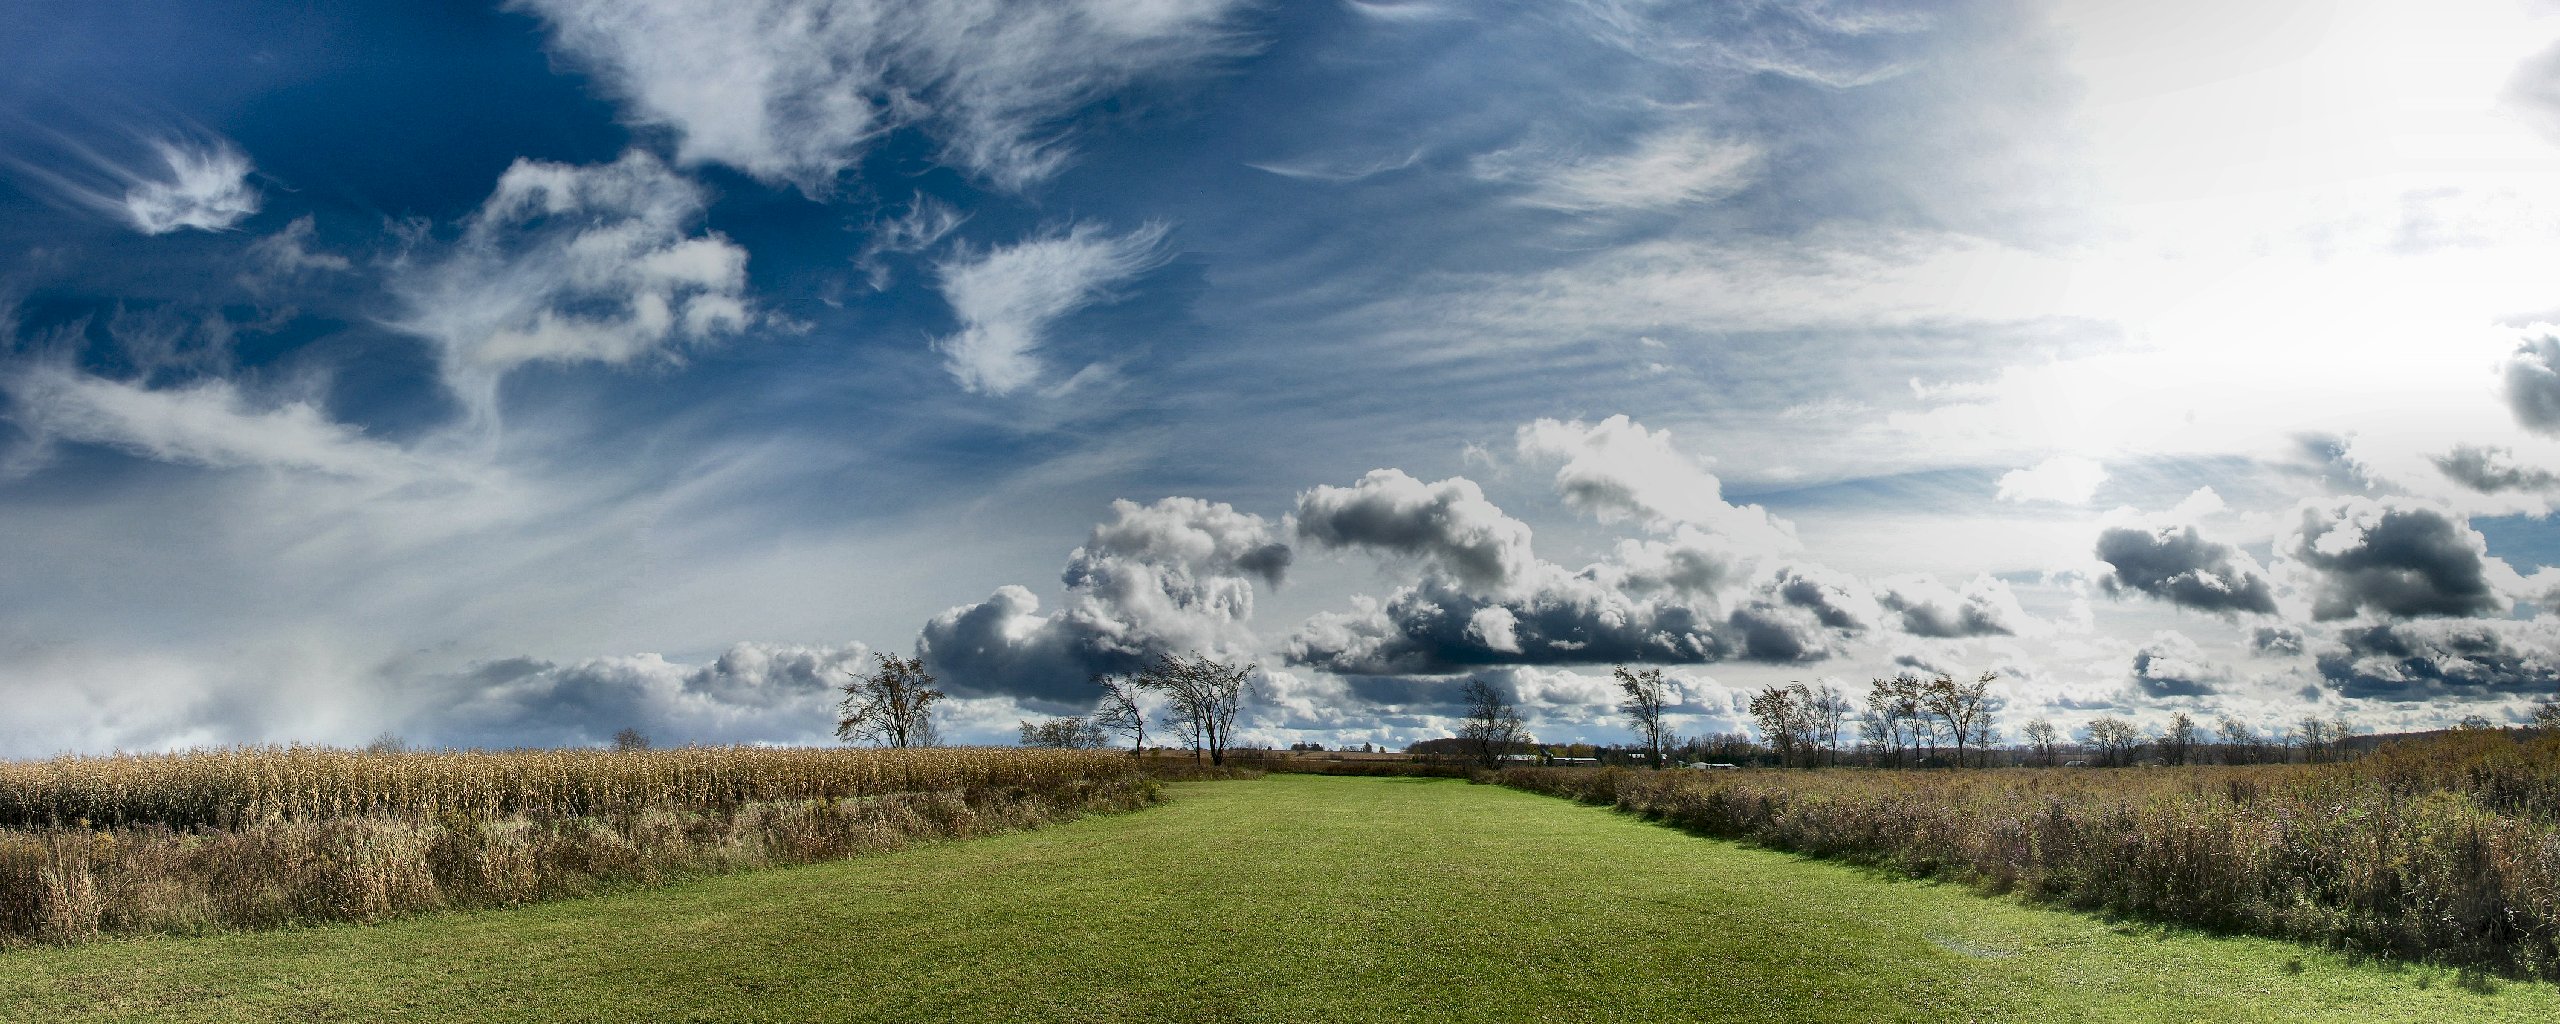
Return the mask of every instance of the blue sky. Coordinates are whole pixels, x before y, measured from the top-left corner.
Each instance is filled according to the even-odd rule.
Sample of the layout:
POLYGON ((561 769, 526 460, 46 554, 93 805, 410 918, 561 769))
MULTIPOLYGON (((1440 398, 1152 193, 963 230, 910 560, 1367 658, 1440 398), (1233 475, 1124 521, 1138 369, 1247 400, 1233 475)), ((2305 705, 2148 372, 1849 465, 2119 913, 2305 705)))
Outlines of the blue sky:
POLYGON ((1385 3, 526 0, 498 5, 80 3, 0 13, 0 697, 0 755, 258 742, 593 743, 629 725, 667 742, 819 741, 831 730, 830 686, 876 651, 921 652, 950 689, 945 735, 1002 742, 1020 718, 1082 710, 1089 677, 1174 649, 1251 659, 1264 669, 1249 739, 1398 744, 1447 732, 1459 682, 1481 675, 1521 698, 1542 738, 1615 740, 1606 676, 1615 663, 1658 663, 1682 684, 1681 732, 1730 731, 1760 685, 1919 671, 2001 672, 2008 719, 2349 716, 2380 731, 2515 714, 2560 687, 2560 540, 2560 287, 2560 19, 2517 3, 2389 4, 1385 3))

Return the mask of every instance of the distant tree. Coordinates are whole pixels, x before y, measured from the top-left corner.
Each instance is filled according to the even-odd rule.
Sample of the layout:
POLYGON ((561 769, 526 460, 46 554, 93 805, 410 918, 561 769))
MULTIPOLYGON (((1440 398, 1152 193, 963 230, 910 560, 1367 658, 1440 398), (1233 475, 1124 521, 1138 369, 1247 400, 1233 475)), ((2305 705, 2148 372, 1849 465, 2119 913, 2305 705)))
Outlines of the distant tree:
POLYGON ((648 736, 634 727, 625 727, 614 734, 611 740, 611 748, 618 752, 644 751, 650 749, 651 742, 648 736))
POLYGON ((1236 717, 1251 694, 1252 665, 1224 662, 1195 652, 1187 657, 1163 654, 1133 680, 1138 688, 1160 694, 1165 700, 1161 720, 1183 738, 1197 759, 1205 752, 1212 764, 1223 765, 1236 717))
POLYGON ((1502 690, 1479 678, 1471 678, 1462 688, 1462 697, 1468 705, 1468 714, 1460 729, 1460 738, 1477 761, 1486 768, 1496 767, 1500 762, 1500 755, 1511 753, 1514 747, 1526 738, 1525 722, 1515 703, 1502 690))
POLYGON ((947 695, 933 686, 934 677, 923 669, 920 657, 905 657, 879 652, 877 669, 870 674, 850 673, 851 681, 840 686, 838 738, 847 741, 862 740, 893 748, 933 746, 937 737, 931 715, 932 704, 947 695))
POLYGON ((2196 738, 2196 724, 2192 716, 2183 711, 2176 711, 2161 727, 2157 735, 2157 741, 2164 760, 2173 765, 2184 765, 2188 763, 2196 738))
POLYGON ((2221 747, 2222 761, 2225 765, 2254 763, 2259 759, 2260 740, 2254 729, 2246 723, 2230 715, 2224 715, 2219 720, 2216 731, 2221 747))
POLYGON ((1671 689, 1658 668, 1632 670, 1622 665, 1614 669, 1613 676, 1623 699, 1616 707, 1648 749, 1651 766, 1658 769, 1662 764, 1661 753, 1666 730, 1666 712, 1672 698, 1671 689))
POLYGON ((2141 733, 2133 723, 2117 716, 2101 716, 2092 720, 2086 728, 2087 738, 2091 745, 2099 750, 2106 764, 2111 767, 2121 767, 2132 763, 2139 755, 2143 742, 2141 733))
POLYGON ((2333 760, 2344 761, 2352 759, 2354 755, 2352 740, 2363 731, 2343 711, 2332 717, 2329 729, 2331 741, 2334 751, 2333 760))
POLYGON ((2458 721, 2454 727, 2455 731, 2472 732, 2493 730, 2497 728, 2493 722, 2484 715, 2474 713, 2466 715, 2458 721))
POLYGON ((2550 696, 2546 696, 2536 701, 2532 715, 2532 720, 2536 729, 2547 731, 2560 731, 2560 700, 2550 696))
POLYGON ((2029 743, 2031 752, 2037 764, 2047 767, 2053 766, 2057 759, 2059 731, 2049 719, 2039 718, 2026 723, 2021 730, 2029 743))
POLYGON ((1040 747, 1066 749, 1099 749, 1107 743, 1107 736, 1099 725, 1081 716, 1066 716, 1035 722, 1024 720, 1019 723, 1019 745, 1027 747, 1040 747))
POLYGON ((1142 755, 1145 747, 1147 719, 1139 700, 1141 689, 1133 680, 1107 675, 1098 675, 1093 680, 1103 691, 1102 699, 1091 720, 1096 729, 1127 737, 1132 744, 1133 756, 1142 755))

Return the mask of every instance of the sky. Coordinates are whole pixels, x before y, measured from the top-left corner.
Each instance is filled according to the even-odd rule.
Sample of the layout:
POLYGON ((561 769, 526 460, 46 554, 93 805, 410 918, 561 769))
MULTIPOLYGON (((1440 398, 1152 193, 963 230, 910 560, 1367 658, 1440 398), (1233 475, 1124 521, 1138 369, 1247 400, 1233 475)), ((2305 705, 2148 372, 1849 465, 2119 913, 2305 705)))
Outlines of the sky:
POLYGON ((1997 672, 2003 722, 2230 717, 2266 730, 2314 714, 2385 732, 2522 718, 2560 683, 2560 129, 2560 8, 2501 0, 2216 4, 1305 0, 531 0, 423 5, 98 0, 0 10, 0 757, 264 742, 591 745, 634 727, 661 743, 831 743, 837 685, 884 653, 918 654, 943 686, 946 739, 1010 743, 1019 721, 1090 710, 1094 676, 1193 651, 1257 665, 1244 742, 1390 745, 1450 734, 1469 678, 1510 693, 1541 740, 1620 742, 1611 669, 1663 668, 1682 735, 1741 730, 1761 686, 1997 672))

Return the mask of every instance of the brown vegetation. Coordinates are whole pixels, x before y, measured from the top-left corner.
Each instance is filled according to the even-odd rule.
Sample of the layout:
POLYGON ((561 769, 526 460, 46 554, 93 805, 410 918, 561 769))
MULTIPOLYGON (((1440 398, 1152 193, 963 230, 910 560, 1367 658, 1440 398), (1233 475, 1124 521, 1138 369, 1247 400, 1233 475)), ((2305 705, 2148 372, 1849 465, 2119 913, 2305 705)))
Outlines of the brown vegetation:
POLYGON ((2353 951, 2560 978, 2560 739, 2485 730, 2390 746, 2351 763, 2097 770, 2023 769, 1917 772, 1848 769, 1716 773, 1522 768, 1484 776, 1502 784, 1621 808, 1708 834, 2029 893, 2089 908, 2202 927, 2319 942, 2353 951))
POLYGON ((1155 799, 1155 781, 1124 755, 1058 750, 689 748, 657 751, 369 752, 295 747, 0 763, 0 942, 77 940, 101 933, 190 932, 297 922, 371 920, 432 909, 510 905, 683 875, 824 860, 930 840, 1027 827, 1085 812, 1135 808, 1155 799))

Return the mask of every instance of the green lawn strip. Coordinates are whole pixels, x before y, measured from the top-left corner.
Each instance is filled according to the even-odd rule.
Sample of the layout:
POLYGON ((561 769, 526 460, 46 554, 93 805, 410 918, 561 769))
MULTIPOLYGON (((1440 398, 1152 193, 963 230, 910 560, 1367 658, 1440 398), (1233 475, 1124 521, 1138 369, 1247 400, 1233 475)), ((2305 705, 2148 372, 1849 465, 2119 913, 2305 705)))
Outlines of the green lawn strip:
POLYGON ((2353 963, 2300 945, 2129 928, 1971 892, 1710 840, 1552 798, 1446 780, 1274 776, 1260 781, 1176 785, 1169 805, 1012 835, 513 910, 440 915, 384 924, 22 950, 0 954, 0 1020, 1385 1021, 2560 1020, 2560 988, 2516 983, 2463 987, 2450 971, 2353 963))

